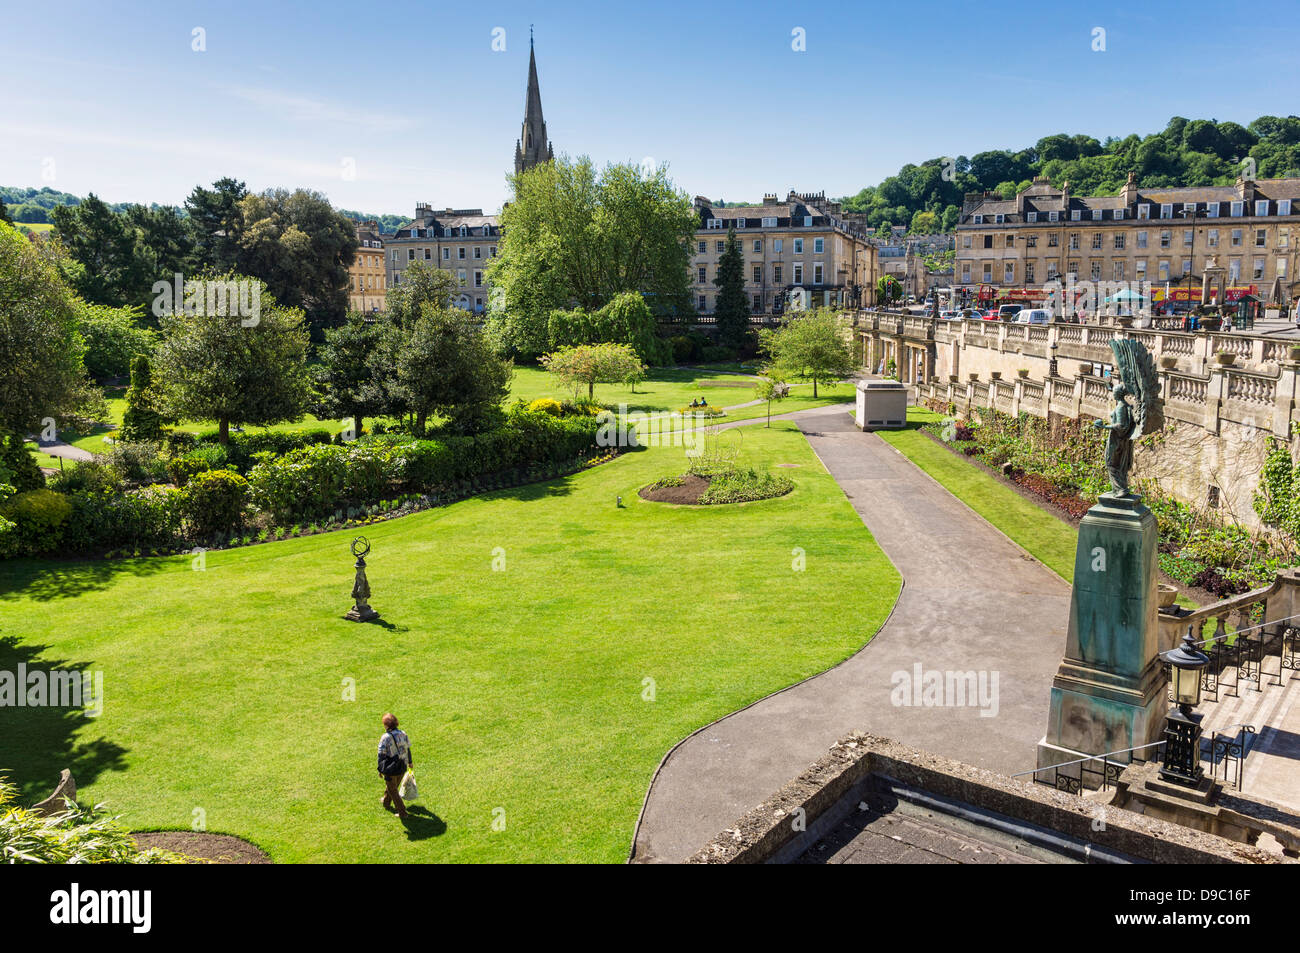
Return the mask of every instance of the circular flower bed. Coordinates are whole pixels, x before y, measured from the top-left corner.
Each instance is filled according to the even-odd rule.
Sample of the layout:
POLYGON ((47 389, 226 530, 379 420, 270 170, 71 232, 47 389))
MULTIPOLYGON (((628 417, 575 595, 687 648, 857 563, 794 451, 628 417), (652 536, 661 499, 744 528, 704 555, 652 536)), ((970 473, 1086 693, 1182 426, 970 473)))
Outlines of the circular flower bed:
POLYGON ((744 466, 705 473, 689 472, 680 476, 663 478, 641 489, 638 494, 646 500, 684 505, 716 505, 757 501, 782 496, 792 491, 794 487, 793 481, 786 477, 744 466))

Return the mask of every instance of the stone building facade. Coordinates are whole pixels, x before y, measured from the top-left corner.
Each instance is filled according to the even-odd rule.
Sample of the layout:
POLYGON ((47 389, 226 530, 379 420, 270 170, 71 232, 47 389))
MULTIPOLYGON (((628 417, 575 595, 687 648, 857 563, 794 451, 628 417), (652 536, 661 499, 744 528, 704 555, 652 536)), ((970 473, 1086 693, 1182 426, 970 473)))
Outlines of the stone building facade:
POLYGON ((484 214, 482 209, 445 209, 437 212, 427 203, 416 205, 414 220, 385 241, 389 284, 394 287, 400 286, 404 270, 417 260, 452 273, 460 290, 452 302, 462 309, 480 313, 487 311, 489 290, 486 267, 497 254, 501 234, 497 216, 484 214))
POLYGON ((774 194, 765 195, 762 205, 723 207, 702 196, 694 200, 699 219, 692 256, 692 277, 697 313, 707 316, 715 309, 719 290, 714 283, 729 229, 734 227, 745 259, 746 292, 754 315, 770 315, 784 310, 788 293, 802 289, 808 293, 809 307, 861 305, 871 301, 878 272, 876 250, 864 232, 843 220, 839 203, 827 201, 824 193, 806 194, 791 191, 783 201, 774 194))
MULTIPOLYGON (((1076 281, 1150 283, 1156 309, 1201 302, 1203 278, 1221 268, 1226 300, 1248 293, 1277 305, 1293 301, 1300 292, 1297 251, 1300 240, 1300 179, 1239 180, 1232 186, 1139 189, 1132 173, 1125 187, 1116 196, 1073 196, 1068 183, 1056 189, 1043 177, 1009 200, 992 193, 968 194, 957 227, 955 285, 977 295, 981 287, 995 299, 1015 290, 1032 290, 1074 274, 1076 281)), ((1211 281, 1209 298, 1218 297, 1211 281)))
POLYGON ((349 310, 357 312, 368 313, 384 311, 387 280, 382 236, 375 220, 356 223, 358 246, 354 261, 349 270, 349 310))

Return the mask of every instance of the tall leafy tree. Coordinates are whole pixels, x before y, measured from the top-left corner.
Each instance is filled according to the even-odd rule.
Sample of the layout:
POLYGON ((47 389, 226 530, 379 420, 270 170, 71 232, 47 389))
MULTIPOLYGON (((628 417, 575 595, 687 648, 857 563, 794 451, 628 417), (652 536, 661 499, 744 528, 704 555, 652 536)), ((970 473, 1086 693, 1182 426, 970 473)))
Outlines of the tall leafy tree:
POLYGON ((0 428, 21 435, 39 431, 46 417, 57 421, 93 412, 103 399, 87 379, 83 359, 85 345, 77 330, 78 309, 82 304, 65 282, 57 266, 12 226, 0 224, 0 352, 4 369, 0 376, 0 428))
POLYGON ((781 329, 766 329, 760 333, 760 349, 769 357, 777 375, 812 381, 814 399, 820 382, 840 380, 858 368, 838 314, 833 309, 817 309, 792 319, 781 329))
POLYGON ((140 355, 134 358, 131 369, 131 382, 125 396, 125 407, 121 432, 122 439, 129 441, 157 441, 163 438, 163 424, 169 422, 162 409, 161 396, 154 384, 151 365, 147 356, 140 355))
POLYGON ((715 284, 719 289, 715 311, 719 343, 727 347, 740 348, 746 343, 750 335, 750 306, 745 290, 744 258, 733 227, 728 233, 723 253, 719 259, 715 284))
POLYGON ((489 278, 494 288, 489 325, 497 342, 507 352, 526 357, 537 357, 548 348, 548 317, 553 311, 566 309, 599 310, 618 294, 631 291, 644 293, 654 314, 690 312, 690 244, 699 220, 687 195, 674 187, 664 166, 648 172, 634 165, 609 165, 599 172, 586 157, 573 161, 563 158, 536 166, 512 178, 513 198, 501 215, 503 233, 497 257, 489 264, 489 278))
POLYGON ((499 422, 501 405, 507 394, 513 369, 509 361, 498 356, 475 317, 462 309, 425 302, 415 320, 406 326, 391 324, 386 331, 382 350, 390 412, 411 414, 415 434, 423 435, 430 416, 443 416, 453 433, 472 434, 487 430, 499 422))
POLYGON ((75 290, 89 302, 117 307, 125 305, 144 305, 149 297, 149 289, 156 277, 151 273, 148 261, 137 253, 135 232, 122 217, 92 193, 81 204, 59 206, 53 209, 52 217, 59 239, 69 255, 64 264, 70 282, 75 290))
POLYGON ((210 190, 197 185, 185 202, 185 208, 192 228, 198 267, 218 272, 225 272, 237 268, 239 240, 243 230, 243 219, 241 203, 248 193, 245 183, 224 176, 215 182, 210 190))
POLYGON ((335 211, 324 196, 314 191, 276 189, 245 196, 239 204, 242 225, 237 254, 238 269, 263 281, 276 299, 286 306, 301 308, 314 325, 325 328, 340 323, 346 313, 349 273, 358 245, 353 222, 335 211))
MULTIPOLYGON (((306 358, 309 340, 300 310, 279 305, 271 294, 263 288, 256 322, 240 316, 232 308, 186 312, 180 308, 160 318, 163 336, 156 355, 157 376, 171 417, 212 421, 218 423, 220 443, 228 443, 230 425, 268 425, 301 419, 311 395, 306 358)), ((241 281, 244 276, 226 275, 223 281, 241 281)))
POLYGON ((321 394, 317 404, 317 414, 325 419, 351 417, 354 433, 362 435, 364 418, 383 412, 385 401, 382 377, 383 371, 374 358, 379 349, 384 326, 379 320, 352 311, 341 326, 325 330, 325 342, 318 350, 318 363, 314 372, 321 394))
POLYGON ((584 384, 588 389, 588 400, 594 400, 594 386, 599 383, 620 383, 637 380, 643 376, 646 369, 630 346, 624 344, 600 343, 600 344, 565 347, 542 357, 543 366, 576 392, 584 384))

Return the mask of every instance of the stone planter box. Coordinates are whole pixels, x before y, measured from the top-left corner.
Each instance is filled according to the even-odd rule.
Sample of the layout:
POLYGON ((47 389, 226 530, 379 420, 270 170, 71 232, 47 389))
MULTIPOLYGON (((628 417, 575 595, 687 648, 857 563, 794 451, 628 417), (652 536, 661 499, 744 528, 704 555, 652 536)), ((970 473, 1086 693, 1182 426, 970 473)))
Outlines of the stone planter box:
POLYGON ((979 373, 969 373, 968 376, 969 381, 973 382, 977 382, 979 379, 979 373))
POLYGON ((1177 368, 1178 362, 1178 358, 1173 355, 1164 355, 1160 357, 1160 366, 1167 370, 1173 370, 1177 368))
POLYGON ((1300 346, 1292 346, 1288 348, 1288 360, 1296 362, 1300 362, 1300 346))
POLYGON ((1028 369, 1019 369, 1017 372, 1019 378, 1023 380, 1028 378, 1030 373, 1028 369))
POLYGON ((1167 608, 1173 605, 1178 595, 1179 590, 1175 587, 1169 584, 1159 583, 1157 587, 1158 589, 1158 608, 1167 608))
POLYGON ((1235 355, 1230 353, 1223 352, 1219 352, 1214 355, 1214 361, 1217 365, 1225 367, 1230 367, 1234 365, 1235 361, 1235 355))
POLYGON ((990 371, 990 378, 995 381, 1000 380, 1002 375, 1000 371, 990 371))

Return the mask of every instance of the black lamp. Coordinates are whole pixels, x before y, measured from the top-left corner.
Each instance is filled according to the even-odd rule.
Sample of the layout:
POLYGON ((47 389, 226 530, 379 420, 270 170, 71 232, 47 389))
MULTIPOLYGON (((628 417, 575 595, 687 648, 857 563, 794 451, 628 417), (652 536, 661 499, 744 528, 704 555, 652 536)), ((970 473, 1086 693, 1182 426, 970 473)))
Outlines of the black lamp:
POLYGON ((1195 786, 1200 782, 1202 774, 1200 762, 1201 715, 1192 712, 1201 698, 1201 671, 1209 662, 1208 657, 1198 649, 1190 627, 1180 646, 1160 654, 1161 659, 1171 665, 1171 684, 1175 707, 1167 714, 1165 756, 1160 773, 1163 778, 1174 783, 1195 786))

